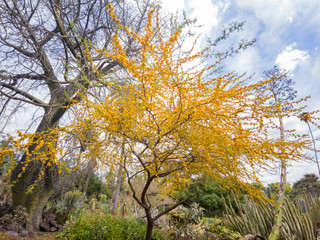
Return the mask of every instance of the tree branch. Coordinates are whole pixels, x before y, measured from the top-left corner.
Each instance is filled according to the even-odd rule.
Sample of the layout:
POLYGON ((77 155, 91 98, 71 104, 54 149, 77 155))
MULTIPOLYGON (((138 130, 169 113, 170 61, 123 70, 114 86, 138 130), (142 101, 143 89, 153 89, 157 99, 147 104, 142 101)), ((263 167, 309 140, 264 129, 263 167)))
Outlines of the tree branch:
POLYGON ((0 81, 0 86, 4 87, 13 91, 16 93, 20 94, 20 95, 25 97, 30 100, 30 101, 23 99, 14 97, 11 95, 4 92, 0 90, 2 94, 3 94, 7 97, 15 100, 19 100, 38 106, 45 107, 49 107, 49 105, 41 100, 26 92, 11 85, 5 83, 1 83, 0 81))

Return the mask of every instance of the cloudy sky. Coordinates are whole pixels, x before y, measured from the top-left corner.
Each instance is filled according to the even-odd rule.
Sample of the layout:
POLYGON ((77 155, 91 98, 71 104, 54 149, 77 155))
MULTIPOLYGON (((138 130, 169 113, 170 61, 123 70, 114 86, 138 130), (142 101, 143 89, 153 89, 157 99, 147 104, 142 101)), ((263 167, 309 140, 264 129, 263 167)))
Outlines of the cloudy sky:
MULTIPOLYGON (((235 36, 239 40, 244 38, 249 39, 256 39, 255 47, 249 48, 244 52, 234 57, 227 60, 226 67, 228 71, 236 71, 240 73, 246 72, 254 75, 256 79, 260 79, 262 71, 271 69, 275 64, 290 71, 290 76, 296 82, 295 87, 298 92, 298 97, 311 96, 307 110, 310 111, 320 108, 320 0, 225 0, 221 1, 217 0, 162 0, 163 4, 163 8, 167 11, 174 12, 184 10, 189 18, 197 18, 197 23, 203 25, 201 31, 207 36, 214 39, 223 28, 233 21, 246 22, 243 31, 235 36)), ((317 168, 315 163, 292 163, 288 170, 288 181, 292 183, 299 179, 306 173, 317 173, 317 168)), ((288 127, 294 127, 302 133, 308 133, 308 129, 306 125, 298 120, 293 120, 286 123, 288 127)), ((274 182, 280 178, 276 175, 265 174, 261 177, 263 182, 274 182)), ((315 137, 320 137, 320 131, 313 127, 315 137)), ((319 140, 316 148, 320 148, 319 140)))

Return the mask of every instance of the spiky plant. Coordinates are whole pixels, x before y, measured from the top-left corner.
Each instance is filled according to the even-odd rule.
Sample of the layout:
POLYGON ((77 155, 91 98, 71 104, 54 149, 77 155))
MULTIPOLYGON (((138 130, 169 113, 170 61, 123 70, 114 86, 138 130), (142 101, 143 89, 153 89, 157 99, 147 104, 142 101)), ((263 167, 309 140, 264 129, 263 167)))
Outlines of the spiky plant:
MULTIPOLYGON (((297 240, 313 240, 318 239, 317 232, 318 231, 317 226, 319 224, 320 216, 320 200, 314 197, 310 194, 305 194, 295 201, 291 201, 286 198, 283 211, 283 222, 281 230, 281 235, 284 239, 297 240)), ((229 199, 229 205, 225 200, 225 204, 227 213, 227 217, 238 232, 239 231, 242 235, 253 234, 260 235, 267 239, 271 231, 274 217, 276 210, 275 206, 261 202, 256 202, 247 198, 245 203, 241 204, 239 200, 236 200, 236 205, 239 211, 238 213, 232 208, 229 199)))

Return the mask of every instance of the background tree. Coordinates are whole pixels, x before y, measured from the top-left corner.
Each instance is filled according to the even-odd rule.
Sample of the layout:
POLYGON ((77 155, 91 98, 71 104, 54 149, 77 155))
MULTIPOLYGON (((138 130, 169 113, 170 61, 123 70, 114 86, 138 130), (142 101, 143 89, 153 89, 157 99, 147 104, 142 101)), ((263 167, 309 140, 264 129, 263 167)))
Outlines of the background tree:
MULTIPOLYGON (((37 123, 36 132, 40 133, 58 127, 59 122, 72 104, 81 98, 79 93, 86 91, 98 78, 94 68, 99 69, 99 74, 104 75, 109 74, 122 67, 117 61, 105 57, 101 54, 91 54, 92 45, 97 45, 105 49, 110 47, 111 34, 117 32, 126 46, 127 56, 134 57, 137 50, 131 38, 114 24, 112 17, 106 14, 104 7, 110 1, 89 1, 51 0, 33 0, 11 1, 3 0, 0 4, 0 92, 2 104, 0 111, 2 118, 8 119, 22 106, 27 106, 31 114, 36 112, 40 115, 40 119, 37 123), (37 112, 37 108, 41 109, 41 113, 37 112), (88 59, 89 54, 92 58, 88 59)), ((56 164, 49 166, 45 163, 34 159, 26 165, 27 154, 25 153, 12 173, 11 179, 13 183, 12 192, 14 206, 20 205, 25 206, 32 219, 33 226, 37 229, 41 214, 41 210, 52 192, 53 186, 57 179, 58 171, 56 164), (28 189, 39 178, 37 185, 33 192, 26 193, 28 189), (44 173, 42 178, 40 173, 44 173)), ((117 1, 113 4, 124 25, 128 24, 137 32, 141 31, 146 14, 152 3, 151 1, 133 1, 129 3, 123 0, 117 1)), ((31 152, 36 146, 29 146, 28 151, 31 152)), ((46 148, 39 149, 45 154, 46 148)))
MULTIPOLYGON (((274 66, 274 68, 270 70, 263 72, 263 79, 266 80, 271 79, 268 83, 258 88, 258 91, 262 91, 263 96, 270 96, 269 104, 274 108, 271 113, 277 118, 279 122, 280 139, 282 142, 285 138, 285 131, 283 122, 284 112, 290 112, 290 107, 285 105, 293 101, 297 94, 293 87, 294 83, 289 77, 289 73, 285 70, 281 69, 277 66, 274 66)), ((281 165, 280 170, 280 185, 277 204, 279 213, 275 215, 275 220, 274 227, 269 238, 270 239, 277 239, 280 237, 280 233, 284 203, 286 183, 287 165, 287 159, 281 157, 280 160, 281 165)))
POLYGON ((309 193, 313 196, 315 197, 319 197, 320 195, 320 184, 319 177, 314 174, 305 174, 303 177, 293 184, 292 191, 290 195, 293 197, 296 197, 302 194, 309 193))
MULTIPOLYGON (((198 178, 194 184, 195 184, 199 192, 195 196, 184 203, 185 206, 191 206, 192 203, 196 203, 205 210, 204 213, 207 217, 215 217, 220 216, 224 213, 225 209, 223 198, 225 199, 230 198, 232 205, 233 209, 237 209, 232 195, 230 195, 230 190, 227 190, 223 184, 223 183, 217 181, 213 181, 210 179, 202 181, 198 178)), ((184 188, 178 190, 173 196, 174 199, 181 200, 193 194, 194 189, 184 188)), ((237 195, 241 199, 239 200, 243 200, 243 196, 244 192, 237 195)))

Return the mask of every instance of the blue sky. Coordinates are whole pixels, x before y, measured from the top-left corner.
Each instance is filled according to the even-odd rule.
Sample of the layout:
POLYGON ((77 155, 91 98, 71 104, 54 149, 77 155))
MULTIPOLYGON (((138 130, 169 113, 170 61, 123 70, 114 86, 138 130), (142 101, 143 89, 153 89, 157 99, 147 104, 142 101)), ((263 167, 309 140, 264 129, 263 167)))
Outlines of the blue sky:
MULTIPOLYGON (((199 24, 203 25, 201 31, 205 40, 205 35, 214 39, 220 31, 232 21, 246 22, 243 31, 236 35, 234 40, 236 41, 244 38, 249 39, 256 39, 255 47, 250 48, 238 55, 226 61, 226 70, 241 73, 255 74, 254 79, 261 79, 261 73, 265 70, 270 70, 275 64, 290 71, 290 76, 296 82, 295 87, 298 92, 298 97, 311 96, 307 104, 308 106, 307 110, 310 111, 320 108, 320 0, 227 0, 223 1, 215 0, 162 0, 163 4, 163 9, 170 12, 180 11, 184 10, 189 18, 197 18, 199 24)), ((306 173, 317 173, 317 168, 315 163, 291 163, 288 169, 288 181, 292 183, 299 179, 306 173)), ((286 122, 287 127, 293 127, 297 129, 302 133, 309 133, 306 124, 302 123, 298 120, 291 120, 286 122)), ((261 178, 263 182, 273 182, 278 181, 279 177, 277 174, 264 174, 261 178)), ((320 131, 313 127, 315 137, 320 137, 320 131)), ((320 144, 317 140, 317 148, 320 148, 320 144)))

